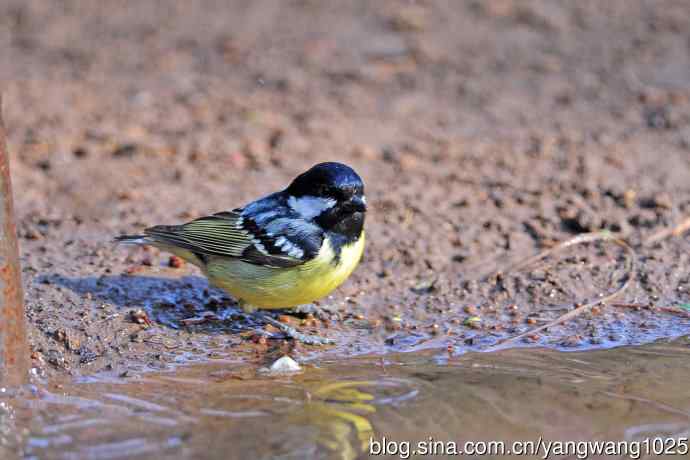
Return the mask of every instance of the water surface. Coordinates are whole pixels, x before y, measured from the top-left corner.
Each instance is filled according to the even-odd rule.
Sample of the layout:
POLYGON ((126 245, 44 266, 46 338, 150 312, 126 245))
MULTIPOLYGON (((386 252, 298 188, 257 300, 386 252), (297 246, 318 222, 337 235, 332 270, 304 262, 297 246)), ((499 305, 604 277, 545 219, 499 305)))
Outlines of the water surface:
POLYGON ((569 353, 538 349, 514 349, 491 353, 470 353, 456 357, 437 351, 305 363, 303 373, 290 376, 266 376, 253 367, 220 361, 129 377, 101 374, 68 382, 24 389, 16 395, 6 391, 0 399, 0 450, 4 458, 76 459, 167 458, 353 459, 365 457, 371 440, 456 442, 459 447, 468 441, 558 440, 642 440, 659 436, 667 438, 687 437, 690 429, 690 380, 689 339, 683 339, 637 347, 569 353))

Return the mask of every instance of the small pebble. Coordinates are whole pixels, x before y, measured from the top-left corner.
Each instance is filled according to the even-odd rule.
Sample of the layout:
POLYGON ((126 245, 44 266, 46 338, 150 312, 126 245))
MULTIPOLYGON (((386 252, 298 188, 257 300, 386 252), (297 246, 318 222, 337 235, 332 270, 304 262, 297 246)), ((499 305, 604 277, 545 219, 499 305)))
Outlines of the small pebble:
POLYGON ((264 369, 261 371, 273 374, 279 374, 300 372, 302 369, 299 365, 295 360, 288 356, 284 356, 276 360, 268 369, 264 369))
POLYGON ((169 267, 178 269, 184 266, 184 260, 177 256, 172 255, 174 256, 170 256, 168 263, 169 267))
POLYGON ((479 311, 476 306, 473 306, 469 305, 464 307, 464 312, 472 316, 477 316, 479 313, 479 311))
POLYGON ((481 328, 481 318, 476 316, 471 316, 473 317, 469 317, 464 321, 464 325, 474 329, 478 329, 481 328))

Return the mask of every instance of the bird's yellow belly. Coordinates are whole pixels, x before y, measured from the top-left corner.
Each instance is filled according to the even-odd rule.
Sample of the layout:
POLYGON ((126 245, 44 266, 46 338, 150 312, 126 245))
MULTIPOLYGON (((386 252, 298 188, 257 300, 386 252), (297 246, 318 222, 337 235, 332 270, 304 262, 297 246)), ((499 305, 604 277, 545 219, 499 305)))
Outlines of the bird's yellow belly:
POLYGON ((363 253, 365 238, 363 232, 361 238, 356 242, 342 248, 339 264, 333 264, 334 252, 329 242, 325 241, 317 257, 313 260, 298 266, 289 268, 276 268, 253 265, 236 259, 220 258, 209 260, 204 270, 212 284, 228 292, 235 298, 255 307, 264 308, 285 308, 309 303, 326 296, 346 280, 357 266, 363 253))

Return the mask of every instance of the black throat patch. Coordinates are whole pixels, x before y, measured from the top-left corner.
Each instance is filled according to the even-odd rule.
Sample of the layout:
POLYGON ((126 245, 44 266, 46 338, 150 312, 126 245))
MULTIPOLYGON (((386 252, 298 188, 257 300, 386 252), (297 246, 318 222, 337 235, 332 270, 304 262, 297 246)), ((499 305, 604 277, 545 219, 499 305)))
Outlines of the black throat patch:
POLYGON ((327 222, 318 222, 325 230, 332 245, 335 255, 333 262, 336 266, 339 264, 343 247, 354 243, 358 241, 363 230, 365 215, 363 212, 356 212, 343 216, 341 215, 335 222, 324 219, 327 222), (333 225, 328 225, 330 223, 333 225))

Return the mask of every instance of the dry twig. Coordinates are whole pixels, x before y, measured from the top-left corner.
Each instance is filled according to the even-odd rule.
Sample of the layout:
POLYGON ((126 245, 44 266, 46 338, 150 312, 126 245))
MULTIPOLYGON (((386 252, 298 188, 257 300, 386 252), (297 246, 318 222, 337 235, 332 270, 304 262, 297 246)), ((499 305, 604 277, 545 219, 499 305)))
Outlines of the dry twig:
POLYGON ((681 235, 690 229, 690 217, 687 217, 680 222, 675 226, 670 228, 666 228, 656 232, 651 235, 643 241, 643 245, 646 246, 659 242, 673 236, 676 237, 681 235))
POLYGON ((671 306, 663 306, 649 305, 630 303, 612 303, 611 306, 618 307, 635 309, 636 310, 647 308, 653 311, 655 310, 675 314, 681 316, 690 318, 690 312, 682 308, 671 306))
POLYGON ((629 244, 609 232, 599 232, 595 233, 588 233, 582 234, 558 244, 555 246, 508 268, 505 273, 521 269, 573 245, 601 241, 610 241, 624 249, 628 255, 626 262, 626 269, 627 275, 625 281, 616 290, 609 294, 600 298, 588 302, 566 313, 554 320, 546 324, 530 330, 526 332, 504 340, 486 349, 485 351, 494 351, 516 342, 526 337, 567 321, 580 315, 592 307, 599 304, 609 302, 626 290, 629 286, 636 273, 636 257, 635 252, 629 244))

